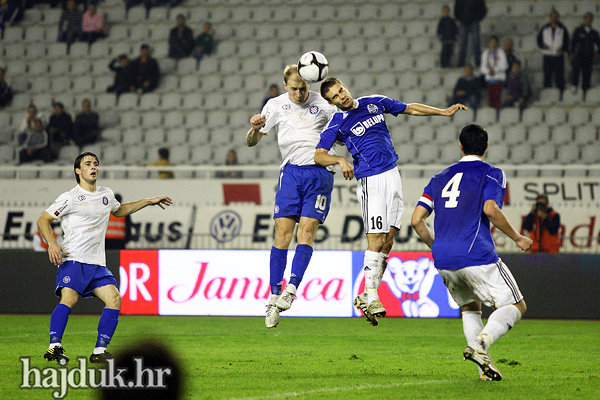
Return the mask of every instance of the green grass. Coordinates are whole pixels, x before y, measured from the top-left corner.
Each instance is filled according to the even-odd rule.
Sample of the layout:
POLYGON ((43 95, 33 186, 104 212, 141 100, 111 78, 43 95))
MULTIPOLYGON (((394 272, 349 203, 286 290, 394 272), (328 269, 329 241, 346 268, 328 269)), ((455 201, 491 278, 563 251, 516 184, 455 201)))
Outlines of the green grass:
MULTIPOLYGON (((362 318, 282 318, 279 328, 266 330, 263 318, 121 316, 119 326, 110 349, 115 355, 141 338, 150 336, 170 345, 183 365, 185 377, 185 399, 463 399, 598 399, 600 383, 600 349, 598 345, 600 321, 524 320, 491 347, 490 354, 505 377, 502 382, 479 382, 475 364, 461 359, 465 343, 460 319, 383 319, 378 327, 371 327, 362 318)), ((32 365, 42 368, 49 364, 41 358, 47 347, 49 315, 0 315, 0 399, 52 399, 51 390, 20 390, 21 370, 20 356, 30 356, 32 365)), ((95 342, 98 316, 71 316, 63 342, 71 361, 70 366, 76 366, 75 357, 89 356, 95 342)), ((70 389, 67 399, 96 399, 96 395, 92 390, 70 389)))

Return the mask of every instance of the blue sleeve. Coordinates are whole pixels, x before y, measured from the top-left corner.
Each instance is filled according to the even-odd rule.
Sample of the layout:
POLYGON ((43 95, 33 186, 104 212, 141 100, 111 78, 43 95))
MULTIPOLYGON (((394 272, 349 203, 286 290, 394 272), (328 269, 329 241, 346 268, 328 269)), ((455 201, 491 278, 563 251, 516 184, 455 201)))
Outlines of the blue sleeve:
POLYGON ((323 148, 327 150, 331 149, 337 139, 337 134, 339 130, 340 125, 340 121, 338 117, 338 114, 334 114, 334 115, 331 119, 326 126, 324 131, 321 133, 321 137, 319 142, 315 148, 323 148))
POLYGON ((392 114, 392 115, 396 116, 406 110, 407 106, 406 104, 400 101, 386 97, 382 96, 380 102, 384 107, 384 113, 392 114))
POLYGON ((431 186, 432 186, 432 182, 430 179, 430 181, 426 187, 425 187, 424 191, 417 204, 422 206, 426 209, 428 210, 429 214, 431 214, 434 208, 433 197, 431 186))
POLYGON ((493 200, 497 203, 500 208, 502 208, 505 194, 506 184, 506 179, 505 175, 503 171, 497 168, 491 168, 488 172, 485 178, 484 189, 483 198, 484 203, 488 200, 493 200))

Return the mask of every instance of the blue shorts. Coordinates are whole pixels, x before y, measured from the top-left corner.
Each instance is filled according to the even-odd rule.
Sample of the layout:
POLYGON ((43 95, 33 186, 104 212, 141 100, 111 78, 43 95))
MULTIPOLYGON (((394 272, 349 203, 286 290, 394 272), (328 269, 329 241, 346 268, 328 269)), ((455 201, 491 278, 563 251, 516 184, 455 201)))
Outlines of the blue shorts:
POLYGON ((317 166, 299 166, 287 164, 280 171, 279 183, 275 200, 274 218, 287 217, 295 217, 298 222, 301 216, 315 219, 324 222, 329 211, 334 180, 333 173, 323 167, 317 166))
POLYGON ((116 281, 112 273, 106 267, 92 264, 87 264, 76 261, 66 261, 60 265, 57 273, 55 295, 60 297, 62 288, 67 287, 76 291, 84 298, 93 296, 92 291, 97 288, 108 285, 112 285, 117 286, 116 281))

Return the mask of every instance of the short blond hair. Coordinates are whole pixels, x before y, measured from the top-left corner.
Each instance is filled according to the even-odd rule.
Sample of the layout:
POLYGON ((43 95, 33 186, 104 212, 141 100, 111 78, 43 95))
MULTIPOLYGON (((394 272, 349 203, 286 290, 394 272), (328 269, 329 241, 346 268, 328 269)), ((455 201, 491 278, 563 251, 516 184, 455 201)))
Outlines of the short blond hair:
POLYGON ((299 78, 302 79, 299 74, 297 65, 293 64, 290 64, 285 67, 283 75, 284 79, 284 81, 287 85, 288 80, 293 76, 291 75, 298 75, 299 78))

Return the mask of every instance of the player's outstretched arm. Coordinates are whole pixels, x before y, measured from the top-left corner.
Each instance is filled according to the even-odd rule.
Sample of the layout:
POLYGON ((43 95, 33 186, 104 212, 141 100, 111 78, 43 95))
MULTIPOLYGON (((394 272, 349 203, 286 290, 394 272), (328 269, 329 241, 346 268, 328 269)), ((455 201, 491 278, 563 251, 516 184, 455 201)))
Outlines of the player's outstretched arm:
POLYGON ((142 199, 134 202, 122 203, 120 207, 113 213, 114 216, 119 217, 123 217, 129 215, 138 211, 145 207, 149 206, 158 205, 162 209, 173 204, 171 198, 167 196, 157 196, 152 198, 142 199))
POLYGON ((434 242, 434 238, 431 231, 426 223, 426 220, 429 215, 429 213, 427 209, 419 205, 417 205, 415 209, 411 218, 411 224, 414 230, 428 247, 431 248, 434 242))
POLYGON ((48 244, 48 249, 49 259, 51 263, 58 266, 62 263, 62 254, 70 254, 60 246, 57 242, 52 232, 51 222, 55 220, 55 218, 47 212, 45 212, 38 218, 37 225, 39 230, 42 235, 48 244))
POLYGON ((508 220, 503 212, 495 201, 490 199, 485 202, 483 210, 493 224, 515 242, 516 245, 520 248, 522 252, 526 252, 530 250, 532 246, 532 241, 531 239, 519 234, 508 220))
POLYGON ((246 142, 249 147, 255 146, 263 135, 267 135, 267 133, 260 132, 260 128, 264 126, 266 122, 266 118, 265 115, 257 114, 252 116, 250 120, 251 126, 252 126, 246 135, 246 142))
POLYGON ((326 167, 332 165, 338 164, 343 174, 344 178, 349 180, 354 177, 353 165, 348 162, 344 157, 336 156, 329 154, 326 149, 321 148, 317 148, 315 154, 314 159, 315 163, 326 167))
POLYGON ((450 116, 454 115, 457 111, 462 110, 467 110, 468 108, 461 104, 455 104, 445 109, 442 109, 418 103, 409 103, 403 113, 410 115, 417 116, 432 116, 436 115, 443 116, 450 116))

